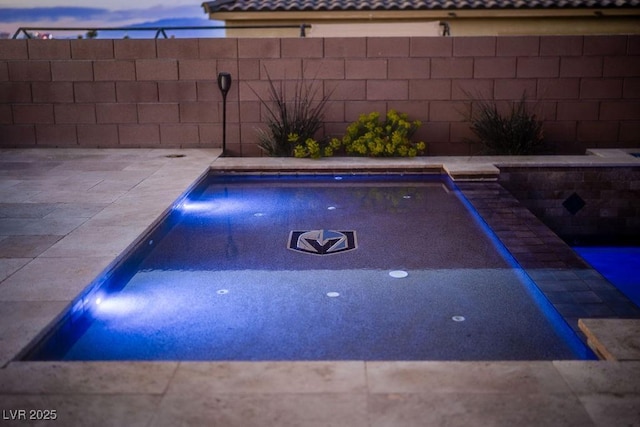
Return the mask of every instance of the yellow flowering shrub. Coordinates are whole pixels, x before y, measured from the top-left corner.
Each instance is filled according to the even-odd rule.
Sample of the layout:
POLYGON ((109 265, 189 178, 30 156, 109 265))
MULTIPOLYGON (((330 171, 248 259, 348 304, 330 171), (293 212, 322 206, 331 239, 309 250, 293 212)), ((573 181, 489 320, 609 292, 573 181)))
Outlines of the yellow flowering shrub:
POLYGON ((420 120, 409 121, 406 114, 390 110, 387 114, 385 120, 381 122, 379 113, 362 114, 357 121, 349 125, 342 139, 333 138, 322 149, 317 141, 308 139, 302 143, 298 143, 294 152, 295 157, 307 157, 318 158, 322 156, 332 156, 338 154, 378 157, 412 157, 424 153, 427 145, 423 142, 411 142, 411 137, 421 125, 420 120))
POLYGON ((294 156, 300 158, 308 157, 315 158, 321 158, 321 151, 320 144, 316 140, 312 138, 308 138, 302 143, 298 140, 301 140, 297 134, 290 134, 288 138, 289 142, 294 145, 294 156))

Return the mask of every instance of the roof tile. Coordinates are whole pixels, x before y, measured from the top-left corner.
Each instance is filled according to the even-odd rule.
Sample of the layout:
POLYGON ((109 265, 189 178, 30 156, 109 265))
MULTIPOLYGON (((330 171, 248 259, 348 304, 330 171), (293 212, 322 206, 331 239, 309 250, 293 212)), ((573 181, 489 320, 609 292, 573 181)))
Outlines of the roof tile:
POLYGON ((211 13, 220 12, 243 11, 337 11, 360 10, 428 10, 451 9, 526 9, 549 8, 624 8, 640 6, 640 0, 394 0, 256 0, 216 0, 203 3, 204 8, 211 13))

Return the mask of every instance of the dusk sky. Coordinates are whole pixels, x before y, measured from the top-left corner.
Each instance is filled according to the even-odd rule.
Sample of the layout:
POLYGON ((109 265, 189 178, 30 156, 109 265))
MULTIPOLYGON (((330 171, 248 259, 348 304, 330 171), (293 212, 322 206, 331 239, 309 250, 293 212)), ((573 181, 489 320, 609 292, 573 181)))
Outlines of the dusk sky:
MULTIPOLYGON (((19 27, 104 27, 145 26, 156 24, 160 26, 194 26, 221 25, 221 22, 209 21, 201 5, 202 0, 106 0, 102 1, 90 0, 0 0, 0 32, 8 32, 12 36, 19 27)), ((62 38, 66 36, 52 31, 55 38, 62 38)), ((175 37, 189 36, 176 31, 175 37)), ((146 37, 152 37, 154 33, 146 33, 146 37)), ((137 35, 131 32, 131 38, 137 35)))

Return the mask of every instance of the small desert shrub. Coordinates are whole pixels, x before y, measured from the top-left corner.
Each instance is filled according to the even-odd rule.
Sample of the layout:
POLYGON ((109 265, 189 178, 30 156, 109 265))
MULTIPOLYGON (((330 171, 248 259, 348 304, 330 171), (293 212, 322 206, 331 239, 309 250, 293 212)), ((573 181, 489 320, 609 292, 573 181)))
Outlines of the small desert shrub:
POLYGON ((474 108, 472 114, 468 118, 471 123, 471 129, 482 146, 484 154, 499 155, 524 155, 540 153, 545 149, 542 122, 537 119, 536 115, 528 110, 525 94, 519 101, 513 102, 507 114, 501 113, 494 102, 481 99, 474 100, 474 108))
POLYGON ((299 140, 306 141, 313 138, 322 125, 326 104, 329 99, 330 93, 317 98, 319 88, 315 79, 308 82, 297 79, 291 99, 287 99, 287 95, 283 89, 278 88, 267 73, 269 88, 270 101, 266 101, 258 96, 261 102, 265 107, 268 115, 267 122, 268 131, 260 130, 259 141, 259 147, 271 156, 292 156, 299 140))
POLYGON ((312 139, 299 138, 294 154, 298 157, 308 157, 317 158, 323 156, 331 156, 340 154, 349 155, 379 157, 413 157, 423 153, 426 148, 425 142, 412 142, 411 137, 421 125, 420 121, 409 121, 406 114, 390 110, 387 114, 385 120, 381 121, 379 113, 362 114, 357 121, 349 125, 344 136, 340 139, 334 138, 328 143, 321 147, 319 143, 312 139))

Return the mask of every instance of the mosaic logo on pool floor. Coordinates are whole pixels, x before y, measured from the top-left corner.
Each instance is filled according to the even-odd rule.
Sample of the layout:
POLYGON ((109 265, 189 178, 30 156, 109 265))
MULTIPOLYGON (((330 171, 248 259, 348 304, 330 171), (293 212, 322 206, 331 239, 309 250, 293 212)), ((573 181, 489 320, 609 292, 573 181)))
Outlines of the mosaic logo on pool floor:
POLYGON ((340 231, 319 229, 321 230, 305 230, 291 231, 288 243, 288 248, 295 251, 317 255, 328 255, 345 252, 357 248, 356 235, 356 231, 340 231))

